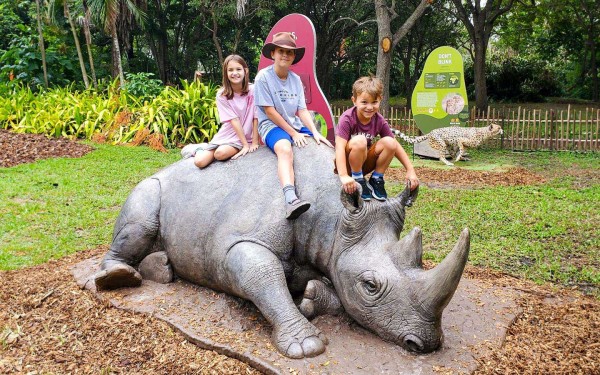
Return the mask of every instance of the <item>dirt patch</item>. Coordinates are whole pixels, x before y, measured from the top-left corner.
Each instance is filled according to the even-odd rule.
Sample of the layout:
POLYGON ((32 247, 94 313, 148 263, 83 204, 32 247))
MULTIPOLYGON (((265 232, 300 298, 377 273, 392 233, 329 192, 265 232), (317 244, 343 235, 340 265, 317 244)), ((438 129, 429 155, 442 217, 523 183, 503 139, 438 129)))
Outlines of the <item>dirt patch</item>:
MULTIPOLYGON (((530 171, 524 168, 517 167, 504 172, 476 171, 456 167, 451 169, 440 169, 421 167, 414 168, 421 183, 431 188, 467 188, 493 186, 514 186, 540 184, 546 182, 545 178, 530 171)), ((386 178, 391 181, 400 182, 405 182, 405 174, 403 169, 399 168, 391 168, 386 171, 386 178)))
POLYGON ((0 129, 0 167, 11 167, 20 164, 33 162, 42 159, 61 157, 81 157, 94 149, 89 146, 63 138, 49 138, 43 135, 37 134, 19 134, 0 129))
POLYGON ((81 252, 65 258, 27 269, 0 273, 0 373, 59 373, 185 374, 197 373, 242 374, 259 373, 243 363, 211 351, 203 350, 190 343, 179 333, 160 320, 141 314, 134 314, 102 304, 88 292, 78 287, 69 271, 71 265, 95 255, 104 254, 107 250, 106 246, 94 250, 81 252))
MULTIPOLYGON (((0 272, 0 373, 120 373, 154 374, 158 373, 217 374, 249 374, 257 372, 243 363, 211 351, 201 349, 185 340, 183 336, 158 319, 113 308, 101 303, 90 293, 78 287, 69 271, 71 266, 85 259, 105 253, 108 249, 104 246, 94 250, 84 251, 65 258, 22 270, 0 272)), ((475 374, 525 374, 529 373, 576 374, 600 373, 600 301, 572 291, 549 286, 541 286, 500 273, 468 266, 464 276, 492 285, 514 288, 523 294, 518 302, 524 311, 509 329, 504 347, 487 349, 477 360, 480 365, 475 374)))

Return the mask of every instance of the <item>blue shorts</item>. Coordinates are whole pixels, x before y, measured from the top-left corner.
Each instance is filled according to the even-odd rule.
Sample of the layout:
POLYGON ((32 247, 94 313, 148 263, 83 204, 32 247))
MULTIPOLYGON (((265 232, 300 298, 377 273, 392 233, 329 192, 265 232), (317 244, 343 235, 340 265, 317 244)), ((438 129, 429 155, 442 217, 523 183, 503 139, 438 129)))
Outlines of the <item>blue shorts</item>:
MULTIPOLYGON (((293 140, 291 136, 285 131, 279 127, 276 127, 270 130, 265 138, 264 142, 274 153, 274 148, 276 143, 283 139, 287 139, 293 145, 293 140)), ((307 134, 313 136, 312 132, 307 128, 303 126, 298 133, 307 134)))

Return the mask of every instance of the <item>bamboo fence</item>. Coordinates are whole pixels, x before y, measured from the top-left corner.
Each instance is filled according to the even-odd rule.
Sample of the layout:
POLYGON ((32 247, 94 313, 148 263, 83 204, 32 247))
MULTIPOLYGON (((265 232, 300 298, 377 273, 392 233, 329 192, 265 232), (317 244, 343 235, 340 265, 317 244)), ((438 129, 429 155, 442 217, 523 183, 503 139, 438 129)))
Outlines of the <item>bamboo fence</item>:
MULTIPOLYGON (((519 108, 488 108, 487 112, 479 111, 474 108, 471 111, 468 126, 482 127, 492 123, 497 123, 501 125, 504 131, 502 135, 486 142, 486 147, 504 148, 516 151, 535 151, 539 150, 562 151, 600 151, 600 109, 573 110, 570 106, 565 110, 519 108)), ((387 120, 391 127, 411 136, 415 136, 420 134, 412 115, 411 110, 406 108, 391 108, 387 120)), ((340 116, 348 107, 333 106, 332 110, 336 124, 340 116)))

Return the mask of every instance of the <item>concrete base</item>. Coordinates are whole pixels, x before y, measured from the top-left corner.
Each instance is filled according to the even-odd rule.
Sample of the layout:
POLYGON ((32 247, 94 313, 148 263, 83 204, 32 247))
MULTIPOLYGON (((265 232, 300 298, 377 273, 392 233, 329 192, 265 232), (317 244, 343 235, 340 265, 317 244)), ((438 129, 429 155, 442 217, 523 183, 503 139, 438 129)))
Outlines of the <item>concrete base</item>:
MULTIPOLYGON (((414 144, 414 154, 422 157, 426 157, 430 158, 439 159, 439 152, 435 150, 430 147, 428 141, 418 143, 414 144)), ((446 153, 446 156, 449 157, 449 153, 446 153)))
POLYGON ((317 357, 298 360, 289 359, 279 354, 270 342, 271 328, 253 304, 247 301, 179 280, 169 284, 161 284, 145 280, 139 288, 125 288, 114 291, 97 292, 92 278, 99 269, 100 258, 96 257, 82 262, 74 266, 72 272, 78 284, 94 293, 101 300, 108 301, 116 307, 132 311, 147 313, 165 321, 182 332, 187 339, 201 347, 238 359, 267 374, 287 374, 291 373, 310 374, 411 374, 472 373, 477 367, 476 359, 494 347, 499 347, 504 340, 507 329, 519 312, 512 292, 506 289, 491 287, 480 282, 463 278, 452 300, 444 312, 443 327, 445 338, 442 349, 426 355, 416 355, 408 352, 396 345, 386 342, 359 326, 348 316, 321 316, 312 321, 330 340, 325 353, 317 357))

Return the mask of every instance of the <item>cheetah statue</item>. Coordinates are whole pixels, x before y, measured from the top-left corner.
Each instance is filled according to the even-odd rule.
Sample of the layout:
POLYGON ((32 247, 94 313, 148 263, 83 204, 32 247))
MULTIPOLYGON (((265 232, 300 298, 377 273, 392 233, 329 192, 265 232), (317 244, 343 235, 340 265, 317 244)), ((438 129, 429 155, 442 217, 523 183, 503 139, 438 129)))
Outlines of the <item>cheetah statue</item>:
POLYGON ((455 161, 459 161, 465 152, 465 147, 476 147, 486 140, 498 134, 504 133, 499 124, 492 124, 485 127, 462 127, 454 126, 435 129, 426 135, 415 137, 410 137, 396 130, 394 132, 398 137, 411 144, 419 143, 423 141, 428 140, 430 147, 439 153, 439 160, 450 166, 454 164, 446 160, 446 154, 449 150, 454 156, 455 161))

